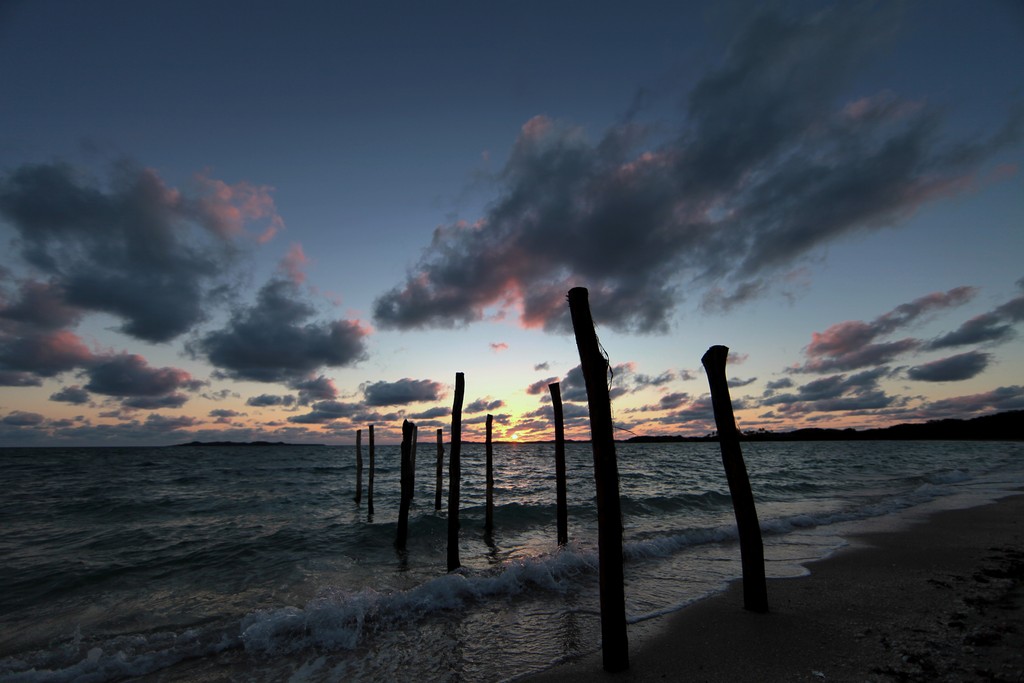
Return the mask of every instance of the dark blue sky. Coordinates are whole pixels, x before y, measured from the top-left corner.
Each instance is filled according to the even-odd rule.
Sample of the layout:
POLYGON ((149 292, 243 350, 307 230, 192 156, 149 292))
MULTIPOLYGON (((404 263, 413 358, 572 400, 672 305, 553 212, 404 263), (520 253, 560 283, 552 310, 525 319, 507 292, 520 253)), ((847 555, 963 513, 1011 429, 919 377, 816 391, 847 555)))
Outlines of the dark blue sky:
POLYGON ((469 398, 497 415, 500 434, 542 437, 550 410, 534 387, 559 378, 571 387, 578 358, 565 328, 564 293, 570 285, 587 285, 617 374, 617 420, 638 433, 706 432, 710 415, 698 358, 711 343, 732 346, 740 419, 749 427, 781 428, 818 422, 865 425, 1024 407, 1024 359, 1020 339, 1024 202, 1021 191, 1024 13, 1017 2, 839 3, 495 3, 51 2, 5 2, 0 9, 0 275, 0 443, 150 443, 192 437, 348 441, 355 426, 410 416, 429 424, 448 402, 454 372, 468 372, 469 398))

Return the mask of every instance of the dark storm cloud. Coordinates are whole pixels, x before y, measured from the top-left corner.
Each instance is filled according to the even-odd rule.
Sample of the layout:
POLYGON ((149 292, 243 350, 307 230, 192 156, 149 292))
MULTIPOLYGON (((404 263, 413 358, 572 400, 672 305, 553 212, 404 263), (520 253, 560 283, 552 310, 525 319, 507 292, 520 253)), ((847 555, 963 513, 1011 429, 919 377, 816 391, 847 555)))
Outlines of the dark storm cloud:
POLYGON ((138 355, 123 353, 97 359, 86 371, 89 381, 84 388, 90 392, 117 397, 164 397, 180 389, 197 390, 203 386, 202 382, 194 379, 184 370, 169 367, 157 368, 150 366, 144 358, 138 355))
POLYGON ((20 166, 0 180, 0 216, 18 232, 17 248, 26 262, 50 278, 48 286, 61 293, 64 305, 109 313, 122 320, 121 332, 149 342, 164 342, 181 335, 203 319, 208 290, 222 275, 234 249, 230 240, 241 231, 244 221, 264 218, 279 223, 266 187, 229 186, 217 180, 198 177, 196 191, 189 195, 166 185, 155 172, 123 161, 114 168, 105 183, 87 176, 67 164, 57 163, 20 166))
POLYGON ((307 322, 317 311, 303 299, 298 284, 291 280, 271 279, 259 290, 255 305, 234 312, 225 328, 207 334, 188 346, 193 353, 201 353, 215 366, 231 377, 237 379, 313 386, 310 382, 318 383, 321 390, 326 388, 325 381, 308 379, 321 367, 343 367, 353 365, 366 357, 365 338, 368 332, 355 321, 337 320, 325 322, 307 322))
POLYGON ((593 144, 579 128, 538 117, 525 124, 499 177, 499 193, 480 222, 442 226, 405 281, 376 300, 374 318, 384 328, 452 327, 483 319, 487 307, 518 304, 523 324, 551 329, 567 327, 566 291, 573 285, 587 285, 596 321, 614 328, 644 332, 665 330, 683 284, 694 281, 713 287, 704 305, 734 305, 766 291, 770 275, 843 235, 897 224, 924 203, 963 191, 972 173, 996 151, 1018 141, 1022 117, 1018 116, 990 136, 949 142, 939 112, 885 92, 843 101, 856 68, 876 50, 894 22, 889 8, 844 3, 804 18, 789 19, 765 11, 752 19, 734 41, 723 63, 706 74, 688 95, 686 116, 670 140, 653 140, 650 131, 634 123, 615 126, 593 144))
POLYGON ((894 332, 933 312, 958 306, 970 300, 976 294, 972 287, 958 287, 946 292, 937 292, 923 296, 911 302, 903 304, 869 322, 859 321, 847 321, 833 325, 821 333, 812 333, 812 341, 804 351, 807 360, 802 367, 795 369, 800 372, 823 372, 846 371, 883 365, 908 352, 919 348, 924 344, 920 340, 909 338, 887 342, 875 342, 877 338, 894 332))
POLYGON ((381 381, 366 385, 363 389, 366 404, 370 406, 384 406, 403 405, 416 402, 436 400, 443 396, 443 384, 430 380, 416 380, 408 378, 404 378, 395 382, 381 381))
POLYGON ((49 396, 50 401, 64 402, 78 405, 88 403, 90 399, 90 393, 79 386, 78 385, 65 387, 49 396))
POLYGON ((987 368, 991 359, 991 355, 983 352, 973 351, 910 367, 907 371, 907 376, 913 380, 932 382, 962 381, 975 377, 987 368))

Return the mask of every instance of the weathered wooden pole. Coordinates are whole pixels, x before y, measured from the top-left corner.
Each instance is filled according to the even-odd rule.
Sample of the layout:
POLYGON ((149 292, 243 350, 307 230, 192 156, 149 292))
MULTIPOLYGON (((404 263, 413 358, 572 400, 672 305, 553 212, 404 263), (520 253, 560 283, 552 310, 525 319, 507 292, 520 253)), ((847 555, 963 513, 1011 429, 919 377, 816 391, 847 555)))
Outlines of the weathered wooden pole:
POLYGON ((412 436, 410 462, 411 466, 410 476, 411 478, 410 499, 414 497, 415 493, 415 481, 416 459, 418 436, 418 427, 414 422, 412 425, 412 436))
POLYGON ((459 505, 461 470, 461 428, 462 410, 465 388, 464 372, 457 372, 452 417, 451 438, 449 461, 448 535, 447 559, 448 571, 453 571, 461 566, 459 555, 459 505))
POLYGON ((362 480, 363 468, 362 445, 361 440, 362 434, 362 430, 358 428, 356 439, 356 491, 354 499, 357 504, 361 504, 362 494, 362 480))
POLYGON ((415 425, 405 419, 402 426, 400 492, 400 503, 398 525, 395 546, 397 550, 405 550, 406 546, 408 527, 408 516, 410 503, 412 496, 412 446, 415 430, 415 425))
POLYGON ((768 612, 768 607, 762 539, 753 496, 741 449, 726 376, 726 365, 729 348, 725 346, 718 345, 710 347, 701 359, 708 377, 723 463, 733 504, 739 534, 743 577, 744 609, 756 612, 768 612))
POLYGON ((608 383, 608 361, 601 352, 590 310, 587 288, 577 287, 568 292, 569 306, 587 392, 594 460, 598 515, 599 572, 603 668, 612 673, 629 668, 625 607, 621 507, 619 495, 619 482, 608 383))
POLYGON ((443 464, 444 457, 443 436, 443 432, 442 428, 437 428, 436 433, 437 447, 436 470, 435 502, 434 507, 435 511, 440 510, 442 505, 443 464))
POLYGON ((567 501, 564 426, 563 410, 560 392, 560 384, 556 382, 549 385, 554 416, 555 436, 556 499, 557 508, 556 512, 557 534, 557 541, 559 546, 565 546, 568 540, 567 531, 567 501))
POLYGON ((368 425, 368 440, 369 464, 367 494, 367 509, 368 515, 372 517, 374 513, 373 494, 374 483, 375 465, 374 425, 368 425))
POLYGON ((486 459, 485 509, 485 518, 484 533, 486 539, 491 539, 493 532, 493 509, 494 505, 493 496, 494 479, 493 476, 493 446, 492 442, 493 420, 493 415, 487 413, 486 420, 486 439, 485 443, 486 459))

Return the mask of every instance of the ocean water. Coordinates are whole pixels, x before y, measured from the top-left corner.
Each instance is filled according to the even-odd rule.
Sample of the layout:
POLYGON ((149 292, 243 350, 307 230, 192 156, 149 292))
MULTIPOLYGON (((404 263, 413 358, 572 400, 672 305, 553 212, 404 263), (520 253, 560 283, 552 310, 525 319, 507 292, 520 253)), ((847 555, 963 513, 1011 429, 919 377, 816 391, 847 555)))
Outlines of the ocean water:
MULTIPOLYGON (((556 539, 553 445, 495 445, 495 531, 491 543, 484 541, 484 448, 464 444, 460 552, 463 570, 446 573, 447 479, 440 513, 434 510, 435 443, 420 444, 407 551, 394 550, 399 501, 398 446, 376 448, 375 515, 356 502, 354 447, 209 447, 0 450, 4 487, 0 507, 0 681, 113 681, 135 676, 145 681, 203 681, 512 680, 600 647, 593 457, 588 443, 567 445, 570 544, 559 550, 556 539)), ((768 576, 784 577, 805 574, 802 564, 835 551, 850 528, 923 505, 962 505, 998 497, 1024 485, 1024 444, 999 442, 881 442, 745 443, 743 448, 763 530, 768 576)), ((722 588, 741 573, 733 514, 717 443, 617 444, 624 528, 627 613, 631 638, 657 626, 657 618, 722 588)))

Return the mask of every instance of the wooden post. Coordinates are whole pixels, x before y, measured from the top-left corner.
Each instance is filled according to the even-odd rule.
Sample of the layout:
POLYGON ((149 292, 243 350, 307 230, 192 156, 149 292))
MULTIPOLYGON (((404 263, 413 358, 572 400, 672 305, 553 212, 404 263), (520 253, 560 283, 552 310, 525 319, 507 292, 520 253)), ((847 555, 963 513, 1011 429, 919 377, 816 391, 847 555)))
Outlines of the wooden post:
POLYGON ((486 539, 491 539, 493 532, 493 489, 494 485, 493 470, 493 448, 492 441, 493 415, 487 413, 486 420, 486 439, 485 443, 486 455, 485 511, 485 520, 484 533, 486 539))
POLYGON ((556 516, 558 545, 563 546, 567 544, 567 498, 563 410, 560 392, 560 384, 556 382, 549 385, 554 416, 555 436, 556 501, 557 507, 556 516))
POLYGON ((625 607, 621 507, 619 493, 619 482, 608 383, 608 361, 601 352, 590 310, 587 288, 577 287, 568 292, 569 306, 587 392, 594 460, 598 515, 599 573, 603 666, 606 671, 615 672, 629 668, 625 607))
POLYGON ((375 465, 374 425, 368 425, 368 432, 369 467, 368 476, 367 499, 367 508, 368 516, 372 517, 374 513, 373 494, 374 483, 375 465))
POLYGON ((729 348, 719 345, 710 347, 701 359, 707 373, 724 468, 726 473, 739 533, 743 577, 744 609, 756 612, 768 612, 768 607, 762 539, 753 496, 739 441, 726 375, 726 365, 729 348))
POLYGON ((452 417, 451 438, 449 466, 448 532, 447 563, 449 571, 453 571, 461 566, 459 555, 459 505, 461 470, 461 416, 465 390, 464 372, 457 372, 452 417))
POLYGON ((437 448, 436 471, 435 503, 434 507, 435 511, 441 510, 442 500, 443 468, 444 453, 443 440, 443 429, 437 428, 436 432, 437 448))
POLYGON ((418 437, 418 426, 414 423, 412 423, 412 435, 410 460, 411 468, 410 472, 411 482, 409 497, 413 498, 415 494, 415 483, 416 457, 418 437))
POLYGON ((415 425, 404 419, 402 429, 401 455, 400 504, 398 524, 395 546, 398 550, 405 550, 406 546, 408 527, 408 516, 410 503, 412 496, 411 492, 412 484, 412 458, 411 453, 415 430, 415 425))
POLYGON ((362 492, 362 485, 363 463, 361 438, 362 434, 362 430, 358 428, 356 440, 356 491, 354 500, 357 504, 361 504, 362 492))

